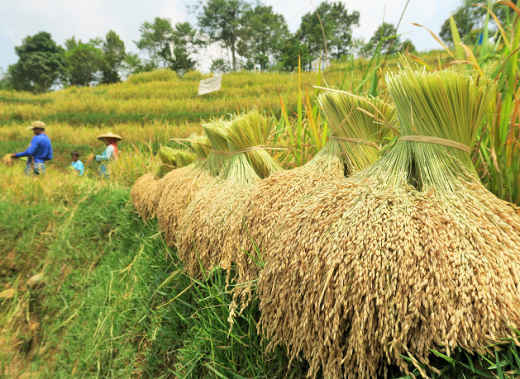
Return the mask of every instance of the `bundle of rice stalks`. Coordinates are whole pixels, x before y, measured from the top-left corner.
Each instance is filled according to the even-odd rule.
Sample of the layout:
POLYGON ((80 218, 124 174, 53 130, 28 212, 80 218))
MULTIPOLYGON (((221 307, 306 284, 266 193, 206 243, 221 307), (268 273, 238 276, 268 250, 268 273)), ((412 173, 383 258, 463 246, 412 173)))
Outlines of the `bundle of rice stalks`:
POLYGON ((154 174, 149 173, 140 177, 133 185, 130 192, 133 204, 140 217, 145 221, 154 217, 156 208, 156 198, 157 186, 159 181, 155 178, 154 174))
MULTIPOLYGON (((269 248, 278 233, 283 232, 280 226, 285 215, 301 198, 307 197, 309 192, 321 182, 335 178, 341 178, 359 170, 374 162, 379 154, 379 145, 386 126, 394 122, 395 110, 387 104, 377 99, 364 98, 346 93, 335 93, 331 92, 320 95, 320 103, 324 112, 328 119, 330 128, 333 134, 324 148, 310 161, 302 167, 278 173, 260 182, 253 192, 246 205, 245 217, 241 231, 242 241, 235 249, 240 252, 237 267, 239 282, 251 282, 258 277, 260 255, 269 254, 269 248)), ((251 286, 242 285, 236 295, 242 297, 242 304, 246 305, 251 286)))
POLYGON ((251 165, 260 178, 265 178, 274 173, 281 170, 280 166, 271 156, 267 150, 272 148, 267 146, 272 129, 272 125, 268 119, 255 110, 234 119, 229 127, 233 130, 229 136, 230 149, 235 151, 244 151, 251 165))
POLYGON ((409 364, 402 357, 409 355, 422 375, 427 375, 422 367, 429 365, 429 354, 433 348, 449 355, 456 347, 472 352, 485 352, 488 345, 512 337, 511 329, 520 326, 520 254, 520 218, 508 204, 496 198, 481 186, 474 172, 469 154, 469 148, 482 121, 493 91, 489 85, 452 72, 419 73, 408 70, 388 79, 390 92, 397 106, 402 138, 376 164, 347 179, 327 182, 316 187, 312 193, 289 210, 281 237, 273 241, 272 251, 258 281, 261 315, 261 327, 273 346, 280 344, 288 346, 292 358, 303 352, 310 365, 309 376, 316 376, 321 369, 324 377, 374 377, 388 374, 387 366, 394 363, 407 373, 409 364))
POLYGON ((211 147, 211 145, 207 137, 203 135, 191 135, 188 139, 188 145, 191 151, 196 154, 199 159, 205 159, 208 157, 211 147))
POLYGON ((386 138, 390 137, 392 131, 397 132, 394 107, 377 98, 357 96, 351 93, 339 92, 327 92, 320 95, 318 100, 322 109, 328 120, 332 136, 340 145, 346 161, 346 168, 351 174, 367 167, 377 160, 379 156, 379 151, 386 138))
POLYGON ((179 234, 178 252, 191 275, 198 275, 202 269, 206 270, 216 266, 229 270, 236 254, 234 248, 243 215, 243 207, 260 175, 266 175, 279 167, 267 152, 258 147, 267 143, 266 121, 256 111, 233 120, 226 129, 207 126, 203 127, 212 145, 214 158, 219 160, 218 182, 199 191, 183 214, 181 224, 183 228, 179 234))
POLYGON ((214 182, 215 178, 210 175, 203 161, 173 171, 166 175, 162 180, 168 180, 163 185, 163 189, 157 204, 157 217, 159 226, 164 235, 166 241, 169 246, 176 246, 176 234, 179 228, 179 218, 191 200, 193 195, 200 189, 214 182))
POLYGON ((10 166, 13 164, 13 157, 12 159, 11 154, 7 154, 3 156, 2 161, 5 165, 10 166))
POLYGON ((159 168, 156 174, 156 178, 161 178, 169 172, 176 168, 180 168, 188 165, 192 163, 197 159, 197 155, 189 151, 170 148, 166 146, 161 146, 159 150, 159 156, 163 164, 159 168))
POLYGON ((185 150, 173 149, 166 146, 161 146, 159 150, 159 156, 161 160, 164 164, 172 166, 178 168, 186 166, 192 163, 196 160, 197 156, 196 154, 185 150))

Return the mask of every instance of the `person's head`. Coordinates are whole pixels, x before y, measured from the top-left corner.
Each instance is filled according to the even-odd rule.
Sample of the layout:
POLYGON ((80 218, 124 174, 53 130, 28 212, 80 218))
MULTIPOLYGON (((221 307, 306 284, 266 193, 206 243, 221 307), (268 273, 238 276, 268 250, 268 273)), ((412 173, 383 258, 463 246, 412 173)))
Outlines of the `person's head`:
POLYGON ((79 158, 79 153, 75 151, 71 153, 71 156, 73 161, 77 161, 79 158))
POLYGON ((30 128, 33 131, 34 135, 38 135, 44 132, 46 126, 44 122, 40 121, 36 121, 31 124, 30 128))

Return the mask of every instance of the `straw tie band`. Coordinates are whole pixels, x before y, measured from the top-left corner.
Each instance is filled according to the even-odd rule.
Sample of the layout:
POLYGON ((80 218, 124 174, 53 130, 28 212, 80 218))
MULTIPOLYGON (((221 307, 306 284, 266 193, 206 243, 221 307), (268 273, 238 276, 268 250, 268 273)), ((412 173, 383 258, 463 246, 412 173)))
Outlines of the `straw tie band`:
POLYGON ((399 138, 400 141, 405 141, 418 142, 434 144, 455 148, 468 153, 471 153, 471 148, 464 144, 451 140, 438 137, 418 135, 410 135, 408 136, 404 136, 399 138))
POLYGON ((372 141, 365 140, 358 138, 351 138, 343 137, 331 136, 331 138, 342 141, 346 141, 346 142, 358 144, 362 144, 373 147, 374 148, 381 151, 381 147, 379 145, 372 141))
POLYGON ((288 150, 288 148, 282 147, 278 147, 264 146, 260 145, 258 146, 252 146, 241 150, 233 151, 231 151, 209 150, 213 153, 221 155, 233 155, 255 151, 264 150, 279 150, 281 151, 288 150))

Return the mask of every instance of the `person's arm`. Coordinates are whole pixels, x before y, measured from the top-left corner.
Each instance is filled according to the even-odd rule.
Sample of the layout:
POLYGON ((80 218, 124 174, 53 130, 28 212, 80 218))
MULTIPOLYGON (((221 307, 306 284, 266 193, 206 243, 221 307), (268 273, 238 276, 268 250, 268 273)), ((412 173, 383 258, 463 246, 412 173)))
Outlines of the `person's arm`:
POLYGON ((80 161, 78 161, 78 166, 79 176, 83 176, 84 172, 84 166, 82 162, 80 161))
POLYGON ((95 159, 97 160, 95 161, 100 161, 109 160, 112 156, 113 152, 113 148, 110 144, 109 146, 107 146, 103 153, 100 155, 96 155, 95 159))
POLYGON ((12 155, 13 158, 18 158, 26 156, 33 156, 38 146, 38 141, 35 135, 31 141, 30 145, 26 151, 22 152, 12 155))

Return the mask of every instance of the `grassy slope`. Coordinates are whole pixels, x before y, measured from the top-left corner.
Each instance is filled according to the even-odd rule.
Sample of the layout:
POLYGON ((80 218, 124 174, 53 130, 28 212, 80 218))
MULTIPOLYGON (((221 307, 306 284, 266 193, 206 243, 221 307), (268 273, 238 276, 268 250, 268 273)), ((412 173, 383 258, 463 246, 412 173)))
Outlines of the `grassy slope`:
POLYGON ((185 375, 192 377, 211 376, 219 374, 226 376, 265 377, 280 376, 288 363, 280 352, 264 355, 264 348, 256 334, 255 307, 247 310, 230 332, 226 319, 229 295, 225 288, 225 277, 217 271, 206 281, 197 281, 186 276, 174 252, 167 249, 154 224, 144 225, 133 211, 127 188, 112 185, 86 186, 78 179, 70 192, 76 194, 75 198, 50 199, 43 197, 37 202, 20 198, 4 197, 0 200, 0 253, 1 261, 0 284, 17 290, 14 298, 0 301, 3 310, 1 314, 0 374, 6 377, 21 373, 36 374, 46 377, 72 377, 76 376, 115 377, 145 376, 150 377, 185 375), (45 274, 45 284, 31 288, 26 285, 27 278, 41 271, 45 274))

